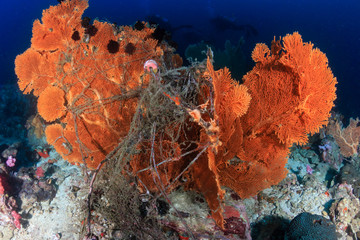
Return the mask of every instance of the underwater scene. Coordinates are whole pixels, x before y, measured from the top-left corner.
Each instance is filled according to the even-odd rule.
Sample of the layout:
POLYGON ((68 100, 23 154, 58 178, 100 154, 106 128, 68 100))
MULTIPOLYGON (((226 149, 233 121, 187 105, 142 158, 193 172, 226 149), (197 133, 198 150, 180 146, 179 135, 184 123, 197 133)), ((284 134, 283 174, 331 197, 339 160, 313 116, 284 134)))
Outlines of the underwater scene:
POLYGON ((2 28, 0 44, 0 240, 195 240, 200 239, 243 240, 360 240, 360 86, 358 70, 360 65, 359 2, 350 0, 340 1, 314 1, 256 0, 252 1, 216 0, 183 1, 143 0, 129 1, 101 0, 39 0, 2 2, 0 12, 5 24, 2 28))

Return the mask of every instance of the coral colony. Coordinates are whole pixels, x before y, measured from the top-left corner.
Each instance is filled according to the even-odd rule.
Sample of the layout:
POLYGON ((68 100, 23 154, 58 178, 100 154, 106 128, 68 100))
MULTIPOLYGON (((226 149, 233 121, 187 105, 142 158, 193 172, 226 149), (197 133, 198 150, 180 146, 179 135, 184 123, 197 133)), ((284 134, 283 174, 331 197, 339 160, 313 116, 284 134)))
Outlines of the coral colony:
MULTIPOLYGON (((242 85, 232 78, 228 68, 214 70, 212 50, 208 49, 207 60, 182 68, 182 60, 168 43, 157 38, 156 27, 144 22, 137 22, 135 27, 115 25, 81 16, 89 4, 86 0, 64 1, 44 11, 41 20, 34 21, 30 48, 16 57, 15 66, 19 88, 25 94, 31 94, 37 97, 37 112, 46 127, 44 133, 46 140, 64 160, 84 168, 85 180, 90 186, 87 204, 89 213, 83 222, 86 227, 83 239, 97 239, 105 234, 94 233, 92 213, 97 206, 107 218, 120 226, 122 221, 117 222, 116 209, 120 208, 111 192, 121 188, 122 177, 126 180, 127 187, 137 191, 141 199, 140 213, 146 217, 153 205, 161 215, 165 215, 169 208, 176 208, 169 196, 177 191, 198 192, 204 199, 213 222, 211 226, 212 231, 220 236, 235 234, 240 239, 250 239, 250 224, 243 204, 228 205, 228 194, 235 199, 245 199, 261 195, 261 191, 278 184, 287 177, 288 172, 285 168, 292 144, 307 145, 309 134, 314 134, 327 124, 336 96, 335 91, 337 82, 328 65, 327 57, 310 43, 303 42, 300 34, 295 32, 272 42, 271 47, 261 43, 256 45, 251 56, 257 65, 243 77, 242 85)), ((343 157, 352 157, 358 153, 359 131, 358 120, 351 120, 349 128, 343 129, 338 121, 331 121, 329 129, 334 138, 319 146, 324 161, 340 163, 328 157, 336 156, 330 141, 337 140, 343 157), (351 133, 357 133, 357 139, 346 137, 351 133)), ((30 182, 28 176, 24 177, 23 194, 33 194, 38 199, 50 199, 54 197, 55 189, 47 177, 53 170, 47 166, 55 162, 49 159, 47 164, 34 168, 30 182)), ((175 223, 170 220, 161 219, 162 224, 177 232, 180 239, 198 238, 211 230, 196 229, 183 219, 175 223)), ((21 219, 16 204, 9 204, 7 195, 3 198, 6 221, 21 229, 21 219)), ((0 175, 0 194, 4 196, 9 189, 7 181, 11 178, 7 170, 0 175)), ((314 177, 317 171, 312 162, 308 162, 304 168, 308 178, 314 177)), ((7 168, 14 168, 16 161, 15 156, 7 156, 6 162, 7 168)), ((297 182, 296 178, 287 183, 281 182, 284 191, 291 189, 297 182)), ((312 215, 303 215, 293 222, 296 228, 297 221, 307 221, 316 217, 312 215)), ((35 150, 44 159, 50 157, 48 150, 35 150)), ((175 210, 174 216, 187 218, 187 213, 175 210)), ((351 186, 344 183, 342 189, 349 190, 351 186)))
POLYGON ((16 162, 16 160, 13 156, 9 156, 7 160, 6 161, 6 165, 9 167, 14 167, 16 162))

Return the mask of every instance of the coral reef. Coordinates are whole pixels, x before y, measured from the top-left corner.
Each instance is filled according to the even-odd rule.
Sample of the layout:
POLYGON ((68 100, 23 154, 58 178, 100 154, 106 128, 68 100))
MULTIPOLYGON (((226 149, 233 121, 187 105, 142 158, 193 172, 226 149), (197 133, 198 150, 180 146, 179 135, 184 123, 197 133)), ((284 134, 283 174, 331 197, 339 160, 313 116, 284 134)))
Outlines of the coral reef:
POLYGON ((48 143, 52 144, 63 157, 74 164, 85 164, 91 169, 95 169, 105 157, 128 132, 136 104, 139 91, 147 85, 147 78, 142 78, 144 61, 151 58, 156 59, 162 56, 163 52, 157 45, 157 41, 150 37, 154 30, 145 26, 142 30, 135 30, 130 27, 119 28, 105 22, 94 21, 91 26, 83 27, 81 17, 88 4, 85 0, 65 1, 44 11, 42 20, 35 20, 33 27, 33 34, 30 48, 16 58, 15 63, 15 70, 19 79, 18 84, 23 93, 32 93, 38 97, 38 111, 42 118, 48 122, 53 123, 47 127, 45 131, 48 143))
POLYGON ((340 150, 339 145, 337 145, 337 143, 334 139, 330 137, 322 138, 321 145, 318 146, 321 153, 321 159, 325 162, 327 163, 337 171, 339 171, 343 161, 343 157, 340 150))
MULTIPOLYGON (((225 143, 215 155, 217 171, 221 185, 227 186, 235 190, 240 197, 244 198, 255 195, 259 191, 278 183, 286 176, 285 165, 290 146, 294 143, 306 144, 307 138, 306 133, 313 133, 326 123, 335 98, 335 88, 336 80, 329 69, 325 55, 318 50, 312 48, 312 44, 304 43, 298 33, 284 37, 282 47, 280 41, 273 41, 271 51, 263 44, 259 44, 255 47, 252 57, 257 63, 253 70, 244 77, 244 85, 248 88, 252 99, 247 113, 242 118, 237 118, 233 125, 227 123, 232 132, 228 147, 225 143), (319 70, 314 70, 314 62, 319 70), (237 159, 230 161, 236 155, 237 159)), ((226 115, 219 115, 219 119, 229 119, 226 115)), ((229 101, 226 105, 231 105, 233 101, 229 101)))
POLYGON ((351 234, 349 235, 353 237, 358 237, 360 234, 360 202, 358 198, 350 197, 349 196, 336 200, 332 205, 330 209, 330 215, 333 221, 336 225, 336 230, 342 234, 342 235, 346 235, 346 232, 351 234))
POLYGON ((358 158, 357 157, 356 161, 353 161, 344 165, 341 169, 339 173, 339 182, 342 183, 349 184, 352 186, 353 190, 353 194, 359 198, 360 196, 360 178, 359 180, 360 172, 360 162, 358 158))
POLYGON ((20 198, 23 200, 23 204, 31 206, 32 205, 36 202, 38 202, 50 200, 54 198, 56 193, 56 190, 54 184, 51 180, 47 179, 43 180, 39 180, 28 179, 30 180, 25 180, 22 185, 21 190, 19 193, 20 198))
MULTIPOLYGON (((87 190, 85 186, 84 177, 78 167, 72 165, 65 161, 54 150, 50 154, 52 158, 59 159, 55 164, 47 164, 47 159, 41 159, 38 165, 43 167, 45 171, 45 175, 43 179, 38 180, 35 174, 34 168, 20 168, 16 175, 22 182, 20 193, 18 194, 20 213, 23 218, 21 221, 23 228, 14 232, 13 238, 9 238, 4 235, 2 239, 60 239, 82 239, 80 232, 82 227, 81 222, 83 219, 82 204, 86 196, 87 190)), ((3 227, 0 231, 7 233, 3 227)))
POLYGON ((17 182, 15 178, 10 175, 7 169, 0 165, 0 226, 12 226, 18 228, 16 229, 21 229, 21 218, 22 218, 18 212, 19 208, 17 201, 14 196, 16 194, 17 182))
POLYGON ((209 239, 213 238, 218 239, 236 239, 240 240, 242 239, 251 240, 250 231, 250 222, 244 204, 239 198, 235 199, 230 192, 226 193, 224 197, 227 204, 224 208, 224 214, 225 224, 224 222, 225 231, 216 226, 209 216, 206 205, 202 196, 193 192, 176 191, 170 194, 169 195, 172 205, 166 218, 161 218, 161 223, 181 234, 185 235, 190 229, 196 240, 197 239, 209 239), (181 220, 185 221, 189 229, 185 228, 181 220))
MULTIPOLYGON (((242 198, 253 196, 262 190, 278 183, 286 176, 285 166, 289 149, 295 143, 306 144, 307 134, 317 132, 321 126, 326 124, 335 98, 336 81, 328 65, 326 55, 309 43, 304 43, 297 32, 272 43, 271 50, 264 44, 257 44, 252 54, 256 66, 244 78, 244 84, 237 83, 226 68, 215 71, 213 65, 213 56, 209 50, 207 61, 187 68, 171 69, 182 64, 180 60, 165 43, 159 42, 153 38, 154 29, 143 23, 143 28, 120 27, 96 20, 92 23, 81 16, 89 3, 84 0, 65 1, 44 11, 41 19, 34 22, 30 48, 16 58, 15 67, 19 87, 25 94, 30 93, 38 97, 37 108, 39 115, 48 123, 45 132, 47 140, 63 158, 73 164, 82 165, 93 171, 88 200, 90 207, 91 193, 96 197, 95 205, 121 226, 120 220, 113 216, 113 209, 130 200, 116 201, 116 189, 120 190, 119 175, 126 175, 126 180, 139 189, 142 194, 150 199, 152 194, 159 194, 167 200, 168 193, 181 185, 187 190, 195 190, 202 193, 211 211, 211 216, 222 231, 246 236, 248 226, 245 220, 227 213, 230 208, 223 203, 226 195, 225 187, 231 188, 242 198), (94 180, 100 171, 97 188, 93 191, 94 180)), ((51 187, 29 184, 23 189, 36 190, 34 194, 48 199, 53 197, 51 187), (50 194, 43 197, 42 190, 50 194)), ((34 183, 43 183, 43 174, 39 173, 34 183)), ((88 236, 90 236, 91 211, 89 206, 88 236)), ((47 152, 39 151, 40 157, 50 157, 47 152)), ((151 228, 152 224, 144 224, 144 228, 151 228)), ((150 203, 156 203, 156 199, 151 199, 150 203)))

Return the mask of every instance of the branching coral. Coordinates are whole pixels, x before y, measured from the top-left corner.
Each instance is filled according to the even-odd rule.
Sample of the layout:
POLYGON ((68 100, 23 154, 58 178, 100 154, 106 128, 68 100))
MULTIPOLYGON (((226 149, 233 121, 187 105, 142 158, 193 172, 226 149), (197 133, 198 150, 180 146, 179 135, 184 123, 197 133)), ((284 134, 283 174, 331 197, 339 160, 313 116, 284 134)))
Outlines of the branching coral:
POLYGON ((94 169, 127 133, 136 107, 139 91, 147 85, 147 78, 142 78, 144 62, 149 58, 156 59, 160 58, 164 52, 157 46, 157 41, 151 38, 151 33, 155 30, 145 26, 141 31, 126 27, 118 28, 108 23, 96 21, 91 26, 83 27, 81 17, 88 4, 86 0, 65 1, 44 11, 42 21, 36 20, 33 27, 32 46, 26 51, 15 59, 15 71, 19 78, 19 87, 26 93, 33 92, 34 96, 39 96, 38 105, 39 114, 47 121, 51 123, 57 120, 56 125, 49 125, 45 133, 49 143, 54 145, 57 151, 67 160, 77 164, 86 163, 87 167, 94 169), (128 51, 130 44, 132 50, 128 51))

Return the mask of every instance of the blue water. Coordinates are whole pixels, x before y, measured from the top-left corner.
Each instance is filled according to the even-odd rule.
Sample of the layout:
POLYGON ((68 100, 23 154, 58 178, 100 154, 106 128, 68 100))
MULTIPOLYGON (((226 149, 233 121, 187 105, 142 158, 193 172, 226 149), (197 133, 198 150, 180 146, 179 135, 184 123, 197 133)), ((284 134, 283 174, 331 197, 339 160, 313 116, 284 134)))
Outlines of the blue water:
MULTIPOLYGON (((211 0, 153 1, 147 0, 139 1, 103 0, 99 1, 89 0, 90 7, 85 11, 85 16, 115 22, 120 25, 132 24, 137 20, 143 20, 146 16, 158 14, 170 24, 173 29, 182 25, 191 25, 191 28, 179 30, 173 33, 173 39, 178 43, 181 54, 187 45, 202 40, 212 43, 220 48, 227 38, 234 42, 245 33, 234 31, 217 31, 210 22, 211 18, 222 16, 240 25, 250 25, 258 31, 257 35, 252 34, 246 35, 245 51, 250 61, 250 53, 256 42, 270 43, 274 36, 283 36, 287 33, 299 31, 305 41, 310 41, 327 54, 332 69, 339 82, 337 91, 336 110, 341 112, 347 117, 360 117, 360 100, 358 96, 360 88, 360 33, 359 29, 360 21, 358 14, 360 10, 360 2, 356 0, 320 0, 316 1, 312 0, 295 1, 291 0, 254 0, 250 1, 230 0, 211 0)), ((42 10, 58 2, 54 0, 18 1, 9 1, 1 0, 0 5, 0 14, 3 24, 1 28, 0 47, 0 83, 16 83, 16 78, 14 71, 14 60, 17 54, 24 52, 30 45, 32 22, 37 18, 41 17, 42 10)))

